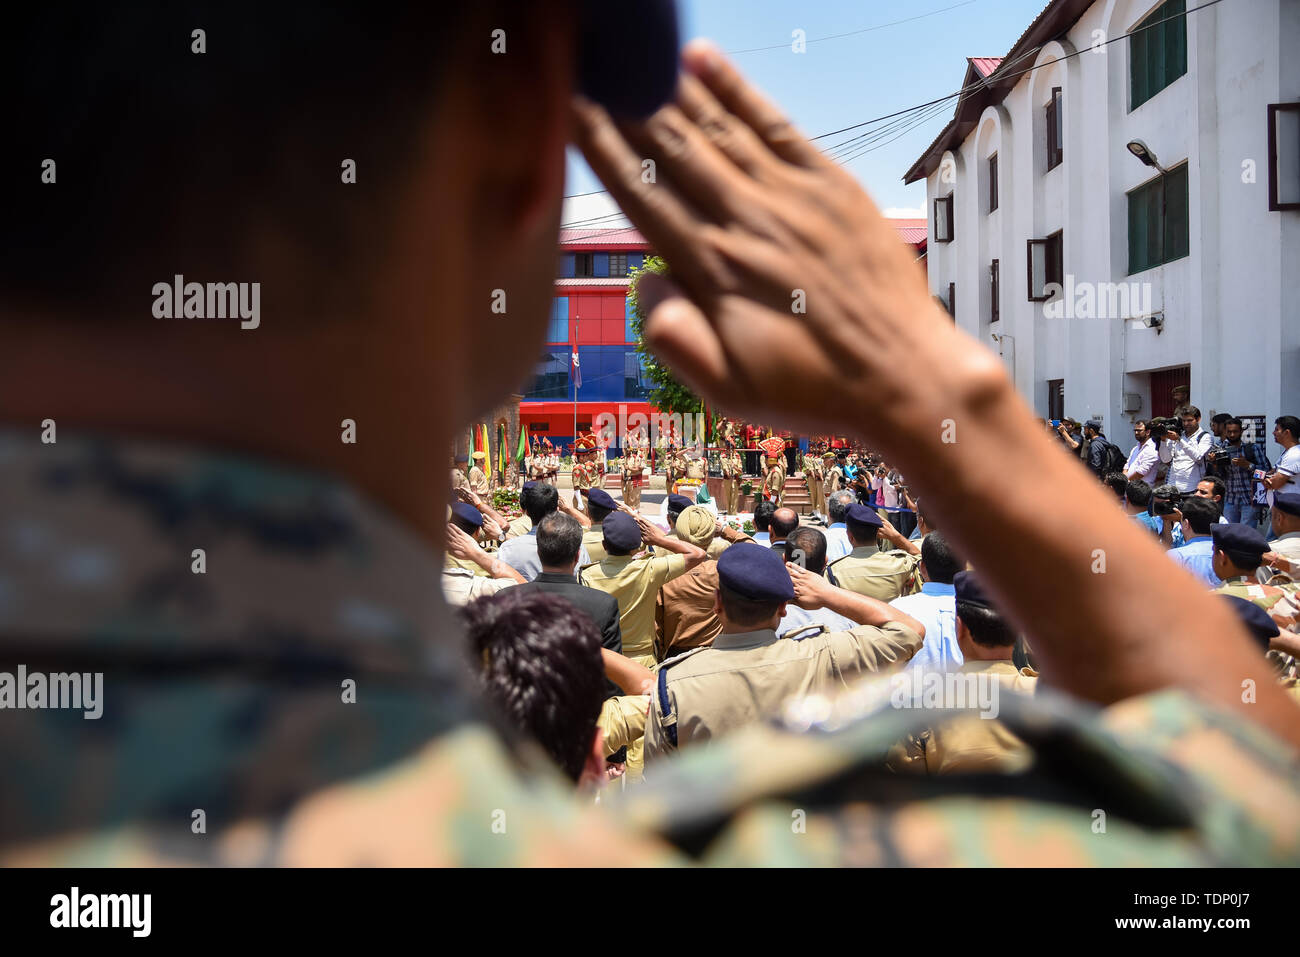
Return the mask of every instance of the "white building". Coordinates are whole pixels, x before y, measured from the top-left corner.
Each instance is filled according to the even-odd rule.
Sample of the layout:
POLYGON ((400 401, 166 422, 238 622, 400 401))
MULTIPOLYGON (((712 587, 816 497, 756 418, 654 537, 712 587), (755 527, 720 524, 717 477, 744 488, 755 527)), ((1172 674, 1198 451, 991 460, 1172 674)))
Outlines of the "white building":
POLYGON ((1052 0, 1004 58, 970 60, 954 118, 904 177, 907 183, 926 177, 929 218, 928 270, 931 290, 953 310, 957 324, 1001 354, 1021 393, 1044 416, 1100 417, 1122 448, 1131 445, 1130 421, 1171 412, 1170 387, 1186 382, 1207 426, 1213 412, 1265 417, 1269 435, 1276 415, 1300 413, 1300 2, 1296 0, 1227 0, 1195 10, 1204 0, 1052 0), (1159 167, 1139 161, 1142 143, 1159 167))

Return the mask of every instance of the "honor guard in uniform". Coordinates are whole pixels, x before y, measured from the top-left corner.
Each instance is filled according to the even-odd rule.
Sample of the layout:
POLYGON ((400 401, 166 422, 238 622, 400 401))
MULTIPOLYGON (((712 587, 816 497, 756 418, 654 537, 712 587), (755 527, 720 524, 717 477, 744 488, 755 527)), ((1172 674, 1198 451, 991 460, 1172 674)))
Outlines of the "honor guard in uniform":
POLYGON ((477 450, 473 454, 474 464, 468 471, 468 486, 477 495, 484 496, 488 495, 488 481, 486 475, 481 467, 481 463, 486 459, 486 453, 477 450))
POLYGON ((707 462, 703 452, 697 452, 687 456, 683 453, 685 461, 685 477, 687 481, 702 487, 707 485, 707 462))
POLYGON ((761 497, 771 502, 778 508, 783 504, 784 488, 786 475, 784 461, 784 441, 777 437, 771 437, 760 443, 760 448, 765 452, 766 462, 764 479, 761 491, 761 497))
POLYGON ((822 455, 821 501, 824 509, 824 514, 829 522, 829 498, 842 487, 843 477, 843 472, 837 465, 835 453, 828 449, 822 455))
POLYGON ((827 632, 822 624, 799 630, 778 639, 775 628, 796 593, 782 556, 764 546, 742 542, 727 548, 717 560, 718 590, 714 609, 724 628, 709 647, 697 648, 665 661, 659 668, 646 728, 645 751, 647 765, 681 748, 693 747, 744 727, 780 717, 787 699, 844 690, 851 679, 868 672, 885 671, 905 664, 922 647, 922 636, 903 622, 913 620, 881 603, 872 603, 879 616, 877 624, 861 624, 847 631, 827 632))
POLYGON ((740 482, 744 469, 743 460, 732 438, 726 438, 726 449, 722 454, 720 464, 722 477, 721 496, 723 514, 732 514, 738 511, 740 499, 740 482))
POLYGON ((811 501, 812 514, 818 518, 826 518, 825 504, 822 498, 822 462, 816 448, 812 448, 802 456, 802 470, 811 501))
POLYGON ((671 493, 675 490, 675 483, 682 474, 681 463, 678 451, 674 443, 670 439, 662 451, 665 469, 666 490, 671 493))
POLYGON ((574 507, 579 510, 586 510, 584 491, 588 493, 599 484, 602 478, 598 471, 595 459, 596 443, 595 436, 588 433, 579 437, 574 446, 574 462, 572 471, 574 507))
POLYGON ((920 556, 917 546, 903 537, 891 526, 887 527, 876 512, 867 506, 856 504, 849 506, 846 515, 846 530, 852 552, 830 563, 827 568, 840 587, 886 602, 920 590, 919 568, 920 556), (882 530, 896 550, 882 552, 877 549, 877 539, 882 530))
POLYGON ((643 479, 642 472, 645 466, 645 460, 641 450, 640 440, 630 433, 626 441, 622 475, 622 492, 624 501, 631 509, 639 509, 641 489, 643 479))
POLYGON ((533 436, 530 453, 526 462, 526 481, 535 482, 540 481, 543 475, 541 442, 539 437, 533 436))
POLYGON ((454 496, 456 489, 462 488, 469 489, 470 485, 466 473, 468 466, 468 456, 464 453, 456 453, 454 459, 454 466, 451 473, 451 488, 454 496))
MULTIPOLYGON (((959 688, 965 700, 998 709, 1002 693, 1034 694, 1038 675, 1030 667, 1017 668, 1012 661, 1017 633, 999 613, 973 572, 961 571, 954 578, 958 645, 965 660, 956 673, 960 677, 942 686, 959 688)), ((891 753, 890 766, 901 771, 917 771, 925 773, 982 772, 1017 773, 1025 769, 1033 756, 1024 742, 992 717, 969 714, 945 720, 910 736, 891 753)), ((922 699, 913 703, 923 707, 926 693, 925 682, 938 684, 939 672, 918 672, 913 693, 922 699)), ((955 702, 941 701, 942 706, 952 707, 955 702)))

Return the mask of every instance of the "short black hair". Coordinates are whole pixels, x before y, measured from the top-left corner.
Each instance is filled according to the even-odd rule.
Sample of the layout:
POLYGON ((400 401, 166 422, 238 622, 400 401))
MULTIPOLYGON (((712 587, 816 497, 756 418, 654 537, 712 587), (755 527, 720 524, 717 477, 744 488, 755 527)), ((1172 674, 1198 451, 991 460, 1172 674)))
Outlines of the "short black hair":
POLYGON ((1118 498, 1123 499, 1127 491, 1128 481, 1125 475, 1121 472, 1110 472, 1105 475, 1102 482, 1114 492, 1118 498))
POLYGON ((769 530, 771 523, 772 516, 775 511, 775 507, 770 501, 763 499, 755 505, 753 516, 753 523, 757 531, 761 532, 765 532, 769 530))
POLYGON ((743 627, 755 627, 767 623, 776 613, 783 603, 779 601, 758 601, 749 599, 719 584, 719 593, 723 609, 728 619, 729 623, 743 627))
POLYGON ((826 567, 827 549, 827 541, 825 535, 819 530, 810 526, 801 526, 788 536, 785 543, 785 558, 787 562, 794 561, 796 549, 802 552, 802 561, 798 563, 808 571, 821 575, 826 567))
POLYGON ((1198 482, 1207 482, 1211 483, 1213 488, 1212 495, 1222 497, 1226 496, 1226 484, 1223 479, 1217 476, 1207 474, 1201 478, 1198 482))
POLYGON ((1232 415, 1228 413, 1218 413, 1212 417, 1210 421, 1212 424, 1223 425, 1234 419, 1232 415))
POLYGON ((1292 415, 1284 415, 1279 417, 1275 421, 1275 425, 1282 430, 1290 432, 1293 438, 1300 440, 1300 418, 1292 415))
POLYGON ((787 505, 774 510, 770 524, 771 534, 779 539, 786 539, 793 531, 799 527, 799 516, 797 511, 787 505), (785 510, 794 516, 793 523, 787 519, 783 521, 778 515, 785 510))
POLYGON ((49 0, 8 10, 0 65, 11 149, 5 149, 0 225, 0 287, 18 303, 94 304, 97 321, 140 303, 147 318, 151 285, 182 273, 198 282, 242 277, 255 227, 313 266, 321 281, 298 291, 327 306, 330 273, 348 277, 389 253, 384 221, 397 215, 394 187, 411 177, 421 153, 417 146, 452 75, 507 70, 524 83, 545 39, 539 5, 493 0, 467 4, 416 4, 380 9, 371 4, 244 3, 237 0, 194 0, 141 4, 84 4, 49 0), (491 56, 490 31, 498 26, 508 32, 511 56, 491 56), (356 160, 356 182, 343 186, 343 160, 356 160), (55 160, 56 184, 42 183, 43 161, 55 160), (204 53, 193 52, 195 28, 203 29, 204 53), (236 209, 257 210, 257 219, 227 213, 236 209), (258 148, 231 153, 241 142, 258 148), (140 216, 142 199, 154 213, 140 216))
POLYGON ((840 490, 832 494, 828 504, 829 516, 832 524, 842 524, 846 522, 847 509, 856 502, 856 496, 853 492, 846 490, 840 490))
POLYGON ((956 552, 943 534, 937 531, 932 531, 921 541, 921 555, 929 581, 944 584, 952 584, 957 573, 965 569, 966 563, 956 552))
POLYGON ((592 619, 569 601, 552 593, 510 588, 467 604, 461 613, 466 624, 471 664, 490 702, 536 739, 572 781, 578 781, 585 765, 605 695, 605 678, 600 638, 592 619))
POLYGON ((1188 496, 1183 498, 1179 508, 1184 520, 1189 524, 1194 532, 1199 535, 1208 535, 1221 514, 1219 506, 1211 499, 1193 496, 1188 496))
POLYGON ((544 517, 558 509, 558 490, 553 486, 546 483, 539 483, 523 489, 520 495, 520 504, 523 510, 531 520, 534 526, 538 525, 544 517))
POLYGON ((1184 416, 1192 416, 1198 419, 1201 419, 1201 412, 1198 407, 1189 405, 1181 412, 1179 417, 1184 416))
POLYGON ((979 645, 987 647, 1009 647, 1015 644, 1017 635, 1006 620, 996 611, 986 606, 957 600, 956 605, 956 614, 969 631, 972 639, 979 645))
POLYGON ((1231 416, 1224 421, 1225 428, 1228 425, 1235 425, 1244 428, 1242 420, 1239 417, 1231 416))
POLYGON ((1216 548, 1217 551, 1222 551, 1228 560, 1235 566, 1250 572, 1256 571, 1263 563, 1263 558, 1261 554, 1234 551, 1220 548, 1216 548))
POLYGON ((545 567, 567 567, 578 559, 582 545, 583 529, 576 519, 564 513, 556 511, 544 517, 537 527, 536 542, 539 561, 545 567))
POLYGON ((1144 508, 1149 506, 1152 495, 1152 488, 1150 484, 1140 479, 1128 481, 1125 494, 1127 502, 1132 505, 1144 508))

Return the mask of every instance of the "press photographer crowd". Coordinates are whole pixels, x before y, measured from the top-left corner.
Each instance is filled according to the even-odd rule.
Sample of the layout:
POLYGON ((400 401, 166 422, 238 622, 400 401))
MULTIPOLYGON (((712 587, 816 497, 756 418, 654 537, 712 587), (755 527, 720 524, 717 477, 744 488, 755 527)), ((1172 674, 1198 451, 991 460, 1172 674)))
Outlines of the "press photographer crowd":
POLYGON ((15 159, 0 230, 0 864, 14 866, 1294 865, 1300 862, 1300 448, 1300 420, 1275 408, 1271 439, 1227 414, 1204 426, 1186 394, 1174 419, 1136 421, 1132 450, 1098 421, 1039 423, 1001 360, 936 302, 914 253, 853 176, 818 149, 709 42, 679 44, 672 0, 599 7, 574 30, 576 1, 478 3, 374 7, 168 3, 146 14, 54 3, 16 7, 4 70, 15 159), (508 482, 463 437, 536 370, 554 294, 566 151, 572 145, 668 268, 636 284, 647 347, 697 395, 736 418, 709 447, 659 444, 660 434, 574 435, 572 449, 532 448, 508 482), (259 321, 151 315, 149 289, 180 276, 261 283, 259 321), (68 699, 74 678, 95 675, 95 714, 68 699), (57 184, 34 173, 48 151, 58 158, 57 184), (205 25, 209 53, 192 53, 194 23, 205 25))

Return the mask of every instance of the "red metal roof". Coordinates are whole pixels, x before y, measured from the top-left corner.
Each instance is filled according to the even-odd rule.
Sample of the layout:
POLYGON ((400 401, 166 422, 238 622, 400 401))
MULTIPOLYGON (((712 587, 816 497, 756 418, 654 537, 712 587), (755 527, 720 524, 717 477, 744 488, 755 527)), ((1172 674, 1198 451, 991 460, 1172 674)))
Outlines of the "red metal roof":
POLYGON ((925 243, 927 239, 928 221, 924 218, 892 218, 887 221, 893 225, 901 239, 909 245, 915 245, 919 243, 925 243))
POLYGON ((635 246, 649 249, 649 245, 646 239, 637 229, 630 227, 618 227, 616 228, 591 228, 561 229, 559 242, 561 246, 595 245, 600 246, 635 246))
POLYGON ((987 77, 1001 64, 1003 57, 973 57, 968 59, 969 62, 975 69, 981 77, 987 77))

